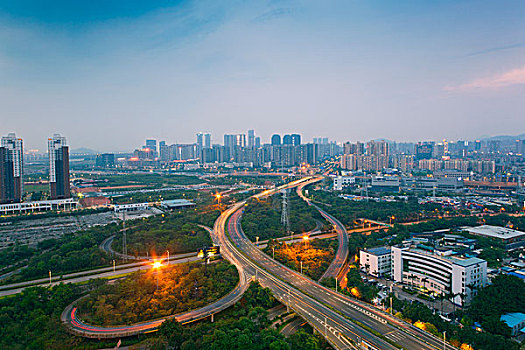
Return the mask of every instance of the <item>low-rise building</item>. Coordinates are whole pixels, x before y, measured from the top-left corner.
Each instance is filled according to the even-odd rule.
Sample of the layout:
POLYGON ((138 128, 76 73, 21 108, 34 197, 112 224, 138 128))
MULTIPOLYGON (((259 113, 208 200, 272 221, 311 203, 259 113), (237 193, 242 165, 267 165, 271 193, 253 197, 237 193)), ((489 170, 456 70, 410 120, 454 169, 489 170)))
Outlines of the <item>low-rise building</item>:
POLYGON ((114 211, 118 213, 119 212, 128 212, 145 210, 149 209, 149 203, 145 202, 146 203, 134 203, 126 204, 114 205, 114 211))
POLYGON ((353 176, 335 176, 333 179, 333 189, 336 190, 343 190, 344 188, 349 186, 355 184, 355 177, 353 176))
POLYGON ((34 212, 57 210, 68 210, 77 209, 79 202, 72 198, 67 198, 65 199, 60 199, 37 201, 17 203, 13 203, 5 204, 0 205, 0 214, 3 215, 22 214, 34 212))
POLYGON ((360 269, 365 272, 372 275, 377 277, 386 275, 391 273, 391 251, 390 247, 383 246, 385 247, 379 247, 361 250, 359 259, 360 263, 360 269))
POLYGON ((481 225, 483 226, 471 227, 465 228, 466 231, 473 235, 481 236, 486 237, 493 238, 498 240, 505 244, 506 249, 510 250, 518 248, 525 246, 525 232, 519 231, 505 227, 494 226, 488 225, 481 225))
POLYGON ((525 333, 525 314, 516 312, 517 313, 508 313, 501 316, 500 319, 504 323, 511 328, 511 333, 512 337, 520 335, 520 333, 525 333))
POLYGON ((176 199, 172 200, 167 200, 161 201, 160 205, 163 209, 172 210, 182 209, 191 208, 195 208, 196 204, 188 200, 184 199, 176 199))
POLYGON ((453 302, 459 305, 468 304, 479 288, 484 287, 487 283, 487 261, 477 258, 466 258, 452 255, 455 253, 450 250, 445 250, 437 251, 430 247, 419 245, 406 247, 392 246, 392 276, 395 281, 407 284, 428 290, 436 294, 443 294, 448 295, 453 302))

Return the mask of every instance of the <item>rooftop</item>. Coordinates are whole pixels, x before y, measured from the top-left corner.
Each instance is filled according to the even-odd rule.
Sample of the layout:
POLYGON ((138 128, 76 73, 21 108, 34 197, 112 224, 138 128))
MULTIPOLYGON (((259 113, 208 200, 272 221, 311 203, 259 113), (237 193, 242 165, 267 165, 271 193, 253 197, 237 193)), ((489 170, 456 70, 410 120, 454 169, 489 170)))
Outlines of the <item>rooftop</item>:
POLYGON ((509 239, 518 237, 525 236, 525 232, 518 231, 510 228, 496 226, 486 225, 481 225, 483 226, 465 228, 469 233, 501 239, 509 239))
POLYGON ((366 249, 367 252, 374 255, 378 256, 391 254, 391 250, 390 247, 382 246, 383 247, 378 247, 374 248, 366 249))
POLYGON ((508 313, 501 316, 500 320, 506 323, 509 327, 514 328, 514 326, 518 325, 523 322, 525 322, 525 314, 516 312, 517 313, 508 313))
POLYGON ((161 204, 167 206, 171 207, 184 206, 195 205, 195 203, 185 199, 174 199, 170 200, 165 200, 161 201, 161 204))

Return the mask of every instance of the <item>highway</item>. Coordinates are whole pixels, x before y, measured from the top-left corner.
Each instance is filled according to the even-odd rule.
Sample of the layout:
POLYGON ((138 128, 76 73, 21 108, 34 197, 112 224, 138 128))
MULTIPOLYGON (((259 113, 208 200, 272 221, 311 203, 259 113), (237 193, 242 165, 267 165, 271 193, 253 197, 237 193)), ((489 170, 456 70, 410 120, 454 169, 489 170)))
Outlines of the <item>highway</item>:
MULTIPOLYGON (((38 285, 43 286, 53 286, 62 283, 78 283, 87 281, 92 279, 103 278, 112 278, 137 271, 151 269, 151 262, 141 262, 122 265, 117 265, 116 269, 114 272, 113 267, 109 267, 93 270, 67 274, 62 277, 66 279, 60 279, 60 277, 56 277, 52 279, 51 285, 48 278, 10 284, 1 286, 0 291, 0 297, 15 294, 21 293, 24 289, 38 285)), ((177 264, 195 261, 199 260, 195 253, 191 253, 191 255, 177 258, 170 258, 170 264, 177 264)))
POLYGON ((68 328, 74 334, 89 338, 101 339, 108 338, 115 338, 129 336, 157 331, 161 324, 167 320, 174 318, 182 324, 190 323, 213 315, 235 304, 243 295, 249 285, 249 281, 246 275, 242 273, 238 284, 234 290, 222 298, 201 308, 193 310, 183 313, 159 319, 129 325, 109 327, 100 327, 87 324, 77 317, 77 309, 74 303, 70 304, 62 313, 61 320, 68 328))
POLYGON ((296 189, 298 196, 304 200, 309 206, 313 206, 326 220, 330 222, 335 229, 338 241, 338 249, 333 260, 327 269, 320 278, 319 281, 329 277, 337 278, 345 266, 345 264, 349 254, 349 246, 348 233, 344 225, 334 217, 327 213, 316 205, 311 202, 308 198, 303 195, 303 190, 305 186, 321 181, 323 177, 317 177, 299 184, 296 189))
MULTIPOLYGON (((61 316, 61 320, 68 328, 73 333, 84 337, 97 339, 122 337, 153 332, 157 330, 162 323, 168 319, 174 318, 182 324, 190 323, 213 315, 231 306, 241 299, 242 296, 249 286, 249 281, 250 275, 246 275, 243 269, 238 269, 239 275, 239 283, 232 291, 222 298, 201 308, 159 319, 128 325, 109 327, 96 326, 87 324, 78 318, 75 302, 69 305, 63 312, 61 316)), ((200 260, 195 253, 188 253, 182 258, 177 260, 170 257, 169 264, 174 264, 200 260)), ((199 225, 211 234, 214 231, 205 226, 199 225)), ((140 268, 151 269, 150 263, 140 268)))
MULTIPOLYGON (((214 230, 221 240, 221 251, 227 256, 233 256, 232 262, 236 264, 243 264, 245 269, 250 268, 257 271, 259 281, 265 286, 271 288, 274 294, 323 334, 327 332, 322 329, 327 325, 328 331, 326 337, 337 349, 349 348, 349 342, 340 339, 351 339, 357 342, 364 338, 371 345, 378 349, 395 349, 394 343, 407 349, 417 349, 434 350, 443 349, 443 341, 372 306, 336 292, 321 285, 275 261, 255 247, 244 234, 240 225, 240 219, 245 202, 240 202, 224 212, 215 224, 214 230), (353 322, 353 320, 383 335, 381 338, 353 322), (227 238, 225 228, 226 224, 231 241, 227 238)), ((259 195, 269 195, 273 191, 266 191, 259 195)), ((296 182, 286 185, 291 187, 300 183, 296 182)), ((446 349, 456 349, 447 344, 446 349)))

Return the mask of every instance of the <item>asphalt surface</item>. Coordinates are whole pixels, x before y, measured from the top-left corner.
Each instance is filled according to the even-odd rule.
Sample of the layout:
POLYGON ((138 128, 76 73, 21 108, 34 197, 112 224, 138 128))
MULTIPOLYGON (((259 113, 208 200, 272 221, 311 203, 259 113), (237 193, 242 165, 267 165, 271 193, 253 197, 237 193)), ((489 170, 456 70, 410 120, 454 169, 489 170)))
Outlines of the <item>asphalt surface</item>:
MULTIPOLYGON (((256 270, 259 281, 265 286, 271 288, 274 294, 283 302, 289 305, 296 312, 328 339, 336 348, 343 349, 350 347, 349 338, 359 343, 363 338, 370 345, 378 349, 395 349, 391 342, 408 349, 443 349, 442 341, 419 329, 367 304, 338 293, 319 284, 275 261, 255 247, 245 236, 240 225, 240 219, 245 202, 240 202, 223 213, 216 223, 214 230, 221 239, 221 246, 222 252, 232 256, 234 264, 243 264, 245 269, 256 270), (383 335, 380 337, 351 321, 356 321, 383 335), (231 241, 226 237, 225 228, 226 222, 231 241)), ((259 195, 269 195, 272 191, 266 191, 259 195)), ((446 345, 446 349, 455 349, 451 345, 446 345)), ((297 184, 291 183, 290 187, 297 184)))

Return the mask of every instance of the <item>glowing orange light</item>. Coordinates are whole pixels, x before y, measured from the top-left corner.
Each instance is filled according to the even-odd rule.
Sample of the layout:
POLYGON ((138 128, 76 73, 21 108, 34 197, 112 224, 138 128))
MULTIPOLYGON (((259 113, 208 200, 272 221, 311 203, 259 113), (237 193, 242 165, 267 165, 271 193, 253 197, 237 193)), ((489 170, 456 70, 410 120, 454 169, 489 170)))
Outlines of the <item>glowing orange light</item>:
POLYGON ((155 269, 159 269, 161 266, 161 262, 159 261, 155 261, 153 264, 153 268, 155 269))
POLYGON ((358 298, 362 297, 361 296, 360 292, 356 287, 352 287, 351 290, 351 294, 358 298))
POLYGON ((415 326, 423 330, 426 330, 426 326, 425 326, 424 322, 418 321, 414 323, 414 327, 415 326))

